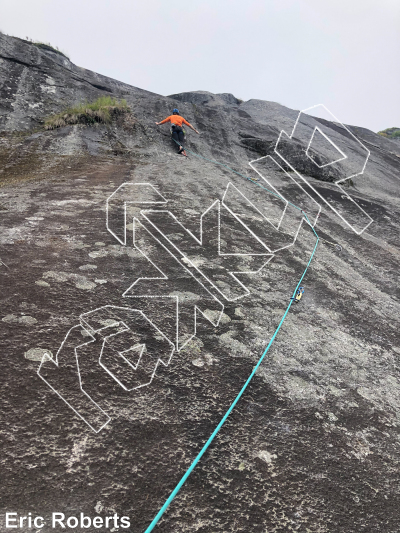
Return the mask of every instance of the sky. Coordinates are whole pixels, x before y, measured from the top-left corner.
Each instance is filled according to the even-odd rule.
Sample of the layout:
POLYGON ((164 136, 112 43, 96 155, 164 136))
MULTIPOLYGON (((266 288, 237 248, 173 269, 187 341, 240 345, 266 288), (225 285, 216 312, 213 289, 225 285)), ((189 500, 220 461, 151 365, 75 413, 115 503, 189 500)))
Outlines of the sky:
POLYGON ((186 91, 203 90, 215 93, 228 92, 246 101, 253 98, 278 102, 293 109, 300 110, 322 103, 343 123, 366 127, 374 131, 400 125, 400 0, 191 0, 187 2, 157 0, 0 0, 0 31, 14 36, 48 42, 66 52, 75 64, 158 94, 167 95, 186 91))

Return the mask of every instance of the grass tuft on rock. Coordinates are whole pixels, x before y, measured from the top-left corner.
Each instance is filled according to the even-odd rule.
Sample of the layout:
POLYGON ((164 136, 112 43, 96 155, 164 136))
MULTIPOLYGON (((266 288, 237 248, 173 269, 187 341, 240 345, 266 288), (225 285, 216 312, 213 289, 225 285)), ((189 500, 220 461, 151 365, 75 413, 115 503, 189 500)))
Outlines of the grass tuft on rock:
POLYGON ((400 138, 400 128, 394 127, 390 128, 388 128, 384 130, 378 132, 378 134, 387 138, 393 139, 398 138, 400 138))
POLYGON ((14 38, 26 43, 33 45, 40 49, 50 51, 57 54, 69 59, 69 57, 67 53, 63 51, 61 51, 57 46, 53 47, 50 43, 46 43, 41 41, 36 41, 28 37, 25 38, 27 39, 22 39, 18 37, 14 37, 14 38))
POLYGON ((38 41, 31 41, 31 44, 41 49, 53 52, 66 58, 69 59, 69 56, 64 52, 58 49, 58 47, 53 47, 50 43, 46 43, 38 41))
POLYGON ((92 125, 96 123, 102 123, 107 124, 119 115, 130 112, 130 110, 125 99, 119 100, 109 96, 103 96, 91 103, 86 102, 70 108, 48 118, 45 122, 44 126, 46 130, 51 130, 69 125, 78 124, 83 124, 92 125))

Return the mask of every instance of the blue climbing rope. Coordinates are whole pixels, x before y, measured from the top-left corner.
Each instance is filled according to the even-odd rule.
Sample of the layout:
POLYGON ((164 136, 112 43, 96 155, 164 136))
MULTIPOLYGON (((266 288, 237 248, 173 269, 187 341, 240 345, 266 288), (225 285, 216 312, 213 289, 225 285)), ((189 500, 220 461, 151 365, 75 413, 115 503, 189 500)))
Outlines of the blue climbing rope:
MULTIPOLYGON (((314 228, 310 222, 305 212, 293 204, 288 201, 288 204, 301 211, 301 212, 317 238, 315 245, 305 269, 296 287, 278 326, 275 331, 257 364, 235 399, 205 444, 166 501, 151 523, 145 531, 145 533, 150 533, 154 528, 167 509, 198 463, 216 436, 232 411, 238 402, 257 371, 269 350, 275 339, 287 315, 294 300, 295 295, 306 274, 318 246, 319 238, 314 228)), ((283 200, 287 201, 275 192, 271 191, 252 179, 238 172, 226 165, 199 155, 187 150, 190 153, 197 157, 225 167, 229 170, 259 186, 263 189, 283 200)))

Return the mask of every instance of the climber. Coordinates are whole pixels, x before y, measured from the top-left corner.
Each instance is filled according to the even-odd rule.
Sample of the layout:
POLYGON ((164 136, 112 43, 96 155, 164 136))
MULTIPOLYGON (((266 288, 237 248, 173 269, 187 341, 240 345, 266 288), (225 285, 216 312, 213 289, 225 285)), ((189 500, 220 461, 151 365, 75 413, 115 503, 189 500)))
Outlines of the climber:
POLYGON ((187 156, 183 146, 184 138, 184 132, 182 128, 182 124, 185 124, 198 134, 200 133, 188 122, 179 114, 179 109, 173 109, 173 114, 169 116, 161 122, 156 122, 156 125, 160 125, 171 121, 171 128, 172 138, 176 141, 179 146, 178 153, 187 156))

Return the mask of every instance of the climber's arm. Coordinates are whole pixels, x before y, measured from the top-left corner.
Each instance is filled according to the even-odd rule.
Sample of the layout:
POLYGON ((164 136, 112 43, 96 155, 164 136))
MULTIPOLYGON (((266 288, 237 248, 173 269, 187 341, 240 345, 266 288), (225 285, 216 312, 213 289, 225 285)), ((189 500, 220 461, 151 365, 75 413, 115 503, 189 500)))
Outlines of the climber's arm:
POLYGON ((198 134, 200 133, 188 122, 184 119, 183 118, 183 123, 185 124, 198 134))
POLYGON ((160 122, 156 122, 156 125, 161 125, 163 124, 171 121, 171 117, 170 116, 168 117, 162 121, 160 122))

